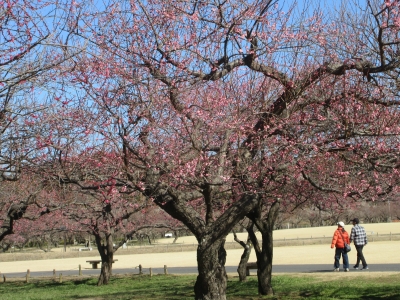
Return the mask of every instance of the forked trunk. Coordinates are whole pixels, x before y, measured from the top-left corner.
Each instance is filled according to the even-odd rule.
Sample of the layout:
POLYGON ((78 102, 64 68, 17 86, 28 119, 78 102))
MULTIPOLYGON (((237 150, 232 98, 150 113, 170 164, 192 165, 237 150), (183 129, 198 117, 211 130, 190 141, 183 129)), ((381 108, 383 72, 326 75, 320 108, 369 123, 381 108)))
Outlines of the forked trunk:
POLYGON ((200 300, 226 300, 227 275, 225 270, 226 252, 224 248, 225 239, 221 239, 216 241, 199 243, 197 251, 198 272, 199 272, 194 288, 195 294, 195 299, 200 300))
MULTIPOLYGON (((234 236, 234 240, 238 243, 243 247, 243 251, 238 267, 237 271, 239 276, 239 281, 243 282, 247 280, 247 265, 251 252, 252 247, 251 246, 251 241, 249 235, 246 242, 246 243, 238 239, 238 238, 235 232, 233 231, 234 236)), ((250 227, 252 226, 248 226, 247 231, 250 227)))
POLYGON ((262 245, 260 246, 252 226, 248 231, 256 253, 257 261, 258 293, 261 295, 272 295, 274 294, 272 286, 272 273, 273 251, 273 230, 279 211, 280 203, 278 198, 271 206, 266 216, 262 219, 260 211, 249 215, 261 234, 262 238, 262 245))
POLYGON ((246 244, 243 251, 237 271, 239 276, 239 280, 242 282, 246 281, 247 279, 247 265, 251 252, 251 246, 248 244, 246 244))
MULTIPOLYGON (((242 198, 227 209, 218 218, 214 218, 212 211, 212 204, 211 189, 203 189, 204 196, 208 209, 205 220, 203 220, 196 210, 191 207, 184 201, 182 201, 184 194, 179 197, 171 189, 167 189, 172 193, 167 197, 161 196, 155 202, 163 209, 173 217, 179 220, 187 226, 194 234, 198 242, 197 254, 198 274, 194 289, 196 300, 226 300, 227 275, 225 270, 226 252, 224 248, 225 240, 227 235, 239 221, 247 215, 258 204, 258 197, 254 195, 244 194, 242 198), (165 201, 169 196, 171 200, 165 201)), ((189 193, 185 196, 193 197, 196 193, 189 193)))

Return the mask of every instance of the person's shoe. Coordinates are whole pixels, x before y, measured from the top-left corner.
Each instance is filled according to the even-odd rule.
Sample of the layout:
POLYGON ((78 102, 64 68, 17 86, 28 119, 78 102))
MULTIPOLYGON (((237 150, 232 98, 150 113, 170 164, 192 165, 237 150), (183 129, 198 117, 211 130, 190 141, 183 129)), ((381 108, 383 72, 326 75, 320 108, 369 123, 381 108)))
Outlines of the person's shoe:
POLYGON ((339 268, 336 268, 332 271, 337 272, 341 271, 340 270, 339 268))
POLYGON ((345 268, 344 270, 345 272, 349 272, 349 268, 345 268))
POLYGON ((360 270, 368 270, 369 269, 367 265, 366 267, 364 267, 360 270))
POLYGON ((356 265, 352 267, 355 269, 359 269, 358 265, 356 265))

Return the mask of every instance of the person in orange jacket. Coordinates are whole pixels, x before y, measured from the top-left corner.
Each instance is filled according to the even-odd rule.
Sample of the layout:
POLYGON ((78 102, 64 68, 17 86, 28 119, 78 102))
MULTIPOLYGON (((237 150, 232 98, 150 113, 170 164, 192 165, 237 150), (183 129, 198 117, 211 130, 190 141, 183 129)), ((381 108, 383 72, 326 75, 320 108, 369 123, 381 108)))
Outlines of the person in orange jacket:
POLYGON ((340 261, 341 255, 343 258, 343 268, 345 272, 349 272, 349 262, 347 253, 345 250, 345 243, 348 244, 350 243, 348 233, 345 231, 344 226, 345 226, 343 222, 339 222, 337 223, 338 227, 334 233, 332 240, 331 246, 332 250, 335 246, 336 247, 335 251, 334 262, 334 270, 332 271, 340 271, 340 261))

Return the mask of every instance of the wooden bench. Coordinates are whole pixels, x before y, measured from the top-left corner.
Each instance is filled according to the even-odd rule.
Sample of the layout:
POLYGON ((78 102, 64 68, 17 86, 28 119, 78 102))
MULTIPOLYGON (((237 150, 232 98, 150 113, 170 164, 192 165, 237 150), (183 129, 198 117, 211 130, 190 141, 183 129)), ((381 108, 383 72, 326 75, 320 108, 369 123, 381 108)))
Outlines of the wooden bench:
MULTIPOLYGON (((94 269, 98 269, 98 264, 102 262, 101 260, 87 260, 89 261, 85 261, 87 262, 91 264, 92 264, 92 268, 94 269)), ((111 262, 113 263, 117 261, 119 260, 117 259, 116 259, 111 262)))
POLYGON ((248 262, 246 266, 246 275, 249 276, 250 274, 250 269, 256 269, 256 270, 258 269, 257 264, 257 262, 248 262))

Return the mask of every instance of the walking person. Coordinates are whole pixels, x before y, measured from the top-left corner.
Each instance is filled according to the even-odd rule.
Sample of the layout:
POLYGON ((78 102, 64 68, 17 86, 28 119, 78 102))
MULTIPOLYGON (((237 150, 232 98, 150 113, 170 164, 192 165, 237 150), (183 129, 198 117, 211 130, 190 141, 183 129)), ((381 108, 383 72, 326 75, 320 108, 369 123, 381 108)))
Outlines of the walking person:
POLYGON ((345 231, 343 222, 339 222, 337 223, 338 227, 334 233, 332 240, 331 246, 332 250, 335 246, 336 247, 335 251, 334 262, 334 270, 332 271, 340 271, 340 259, 342 256, 343 260, 343 268, 345 272, 349 272, 349 262, 347 253, 345 250, 345 243, 348 244, 350 243, 348 233, 345 231))
POLYGON ((361 260, 363 266, 362 270, 367 270, 369 269, 366 261, 363 254, 363 247, 368 243, 365 228, 359 225, 359 219, 357 218, 353 218, 355 219, 351 220, 353 224, 353 228, 351 230, 350 238, 350 242, 352 242, 353 240, 357 253, 357 260, 355 266, 354 264, 354 269, 359 269, 359 265, 361 260))

